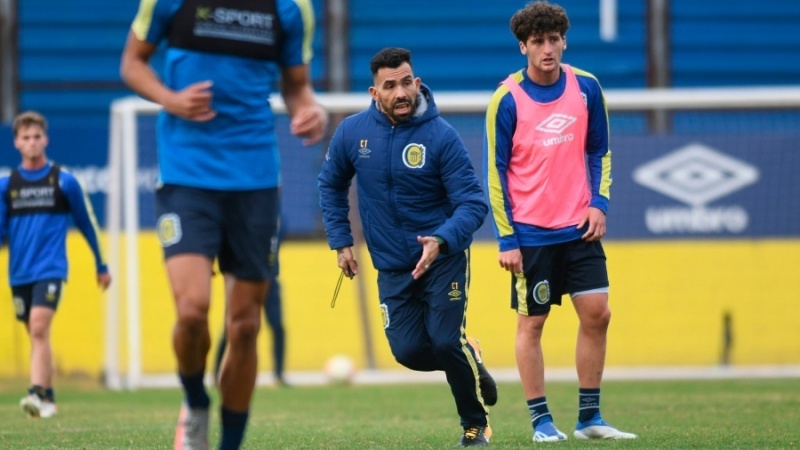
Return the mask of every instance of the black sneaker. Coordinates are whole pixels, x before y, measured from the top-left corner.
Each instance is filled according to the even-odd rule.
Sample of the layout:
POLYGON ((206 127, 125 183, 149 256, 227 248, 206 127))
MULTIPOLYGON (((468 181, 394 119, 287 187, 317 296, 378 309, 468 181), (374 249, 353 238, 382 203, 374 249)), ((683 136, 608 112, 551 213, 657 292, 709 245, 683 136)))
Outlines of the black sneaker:
POLYGON ((489 438, 485 432, 486 427, 480 426, 469 426, 464 428, 464 433, 459 442, 458 443, 458 447, 469 447, 471 446, 484 447, 489 445, 489 438))
POLYGON ((477 366, 479 374, 479 384, 484 402, 488 406, 493 406, 497 403, 498 397, 497 386, 495 381, 486 368, 482 361, 482 354, 478 340, 471 337, 467 337, 467 341, 473 348, 475 352, 477 366))

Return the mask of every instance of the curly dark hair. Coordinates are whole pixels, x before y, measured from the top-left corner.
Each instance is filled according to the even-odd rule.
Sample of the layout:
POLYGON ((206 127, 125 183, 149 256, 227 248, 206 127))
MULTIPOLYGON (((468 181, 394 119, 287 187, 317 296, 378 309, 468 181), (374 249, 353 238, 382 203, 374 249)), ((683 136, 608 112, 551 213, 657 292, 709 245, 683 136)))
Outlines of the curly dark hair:
POLYGON ((381 50, 374 56, 370 62, 371 73, 374 77, 377 73, 380 68, 397 68, 404 62, 411 65, 411 53, 408 49, 393 47, 389 47, 381 50))
POLYGON ((563 38, 569 28, 569 20, 564 8, 556 4, 551 4, 544 0, 529 2, 526 6, 515 13, 510 20, 510 27, 512 32, 517 39, 522 42, 526 41, 532 36, 538 36, 554 32, 558 32, 563 38))

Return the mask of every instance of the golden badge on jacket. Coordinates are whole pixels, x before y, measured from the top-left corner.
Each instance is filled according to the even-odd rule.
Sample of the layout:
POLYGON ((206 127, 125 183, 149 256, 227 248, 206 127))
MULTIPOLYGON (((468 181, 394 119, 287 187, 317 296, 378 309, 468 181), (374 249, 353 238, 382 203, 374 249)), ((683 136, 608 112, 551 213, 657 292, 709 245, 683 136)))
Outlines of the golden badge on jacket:
POLYGON ((424 145, 414 143, 410 143, 404 148, 402 156, 403 162, 406 166, 412 169, 418 169, 423 167, 425 163, 426 150, 424 145))

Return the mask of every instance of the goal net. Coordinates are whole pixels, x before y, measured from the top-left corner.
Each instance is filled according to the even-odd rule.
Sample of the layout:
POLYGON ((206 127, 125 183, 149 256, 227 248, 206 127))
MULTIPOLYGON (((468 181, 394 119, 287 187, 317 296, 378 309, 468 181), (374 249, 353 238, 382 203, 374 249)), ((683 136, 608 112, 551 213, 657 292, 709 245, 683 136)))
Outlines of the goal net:
MULTIPOLYGON (((757 199, 742 199, 754 205, 748 210, 711 203, 764 175, 762 167, 776 167, 775 171, 797 169, 797 152, 791 150, 800 136, 800 87, 770 88, 738 88, 631 90, 609 90, 605 92, 611 129, 611 148, 614 153, 615 197, 619 182, 623 186, 608 217, 616 224, 607 237, 625 239, 751 235, 764 236, 797 236, 796 207, 773 208, 757 199), (642 196, 626 197, 625 182, 642 185, 654 196, 671 199, 673 203, 662 208, 641 207, 642 196), (718 151, 719 146, 734 148, 728 154, 718 151)), ((107 386, 114 389, 177 384, 169 334, 162 331, 156 339, 142 339, 149 334, 148 318, 174 309, 165 282, 143 283, 143 274, 163 271, 158 244, 142 246, 141 235, 154 232, 153 190, 157 181, 156 119, 160 106, 131 96, 112 102, 110 116, 109 169, 106 228, 109 241, 109 264, 118 281, 110 286, 106 313, 104 378, 107 386), (144 304, 142 298, 158 297, 158 301, 144 304), (143 361, 161 361, 154 365, 143 361), (157 346, 142 343, 158 342, 157 346)), ((279 96, 269 99, 279 117, 276 125, 281 149, 283 184, 284 221, 287 237, 323 238, 316 191, 316 178, 324 153, 323 147, 314 158, 299 150, 301 141, 289 135, 285 108, 279 96)), ((492 92, 437 92, 434 97, 443 116, 458 130, 470 152, 476 170, 481 170, 484 117, 492 92)), ((318 98, 332 116, 331 130, 338 119, 366 108, 371 98, 365 94, 318 94, 318 98)), ((800 191, 798 181, 766 180, 779 184, 770 188, 788 198, 800 191)), ((493 236, 488 219, 475 238, 490 240, 493 236)))

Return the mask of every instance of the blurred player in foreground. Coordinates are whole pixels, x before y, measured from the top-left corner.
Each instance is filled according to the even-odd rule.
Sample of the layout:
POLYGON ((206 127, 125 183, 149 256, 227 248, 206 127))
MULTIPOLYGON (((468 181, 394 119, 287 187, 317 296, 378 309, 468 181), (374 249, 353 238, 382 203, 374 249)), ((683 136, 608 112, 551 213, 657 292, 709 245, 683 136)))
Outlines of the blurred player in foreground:
MULTIPOLYGON (((279 261, 279 248, 274 253, 275 260, 273 276, 270 281, 270 288, 264 299, 264 316, 272 334, 272 348, 273 378, 276 386, 283 387, 289 386, 284 374, 286 347, 286 332, 283 321, 282 304, 282 292, 279 277, 280 266, 279 261)), ((218 378, 227 345, 226 333, 223 332, 218 344, 214 371, 216 380, 218 378)), ((275 243, 276 248, 280 245, 278 237, 275 243)))
POLYGON ((177 314, 172 340, 179 376, 185 395, 175 435, 175 449, 208 449, 209 398, 204 382, 210 339, 208 319, 213 265, 215 258, 225 278, 227 350, 219 380, 221 429, 220 449, 238 449, 243 442, 258 368, 257 345, 262 305, 272 277, 271 253, 278 221, 279 156, 274 129, 275 119, 268 100, 277 85, 291 119, 290 131, 311 146, 324 136, 328 114, 315 100, 309 69, 314 18, 311 0, 267 0, 259 2, 216 0, 207 3, 185 0, 142 0, 122 54, 121 75, 126 84, 140 95, 163 106, 157 136, 161 184, 156 193, 157 226, 177 314), (162 41, 166 48, 163 82, 152 69, 151 58, 162 41))

